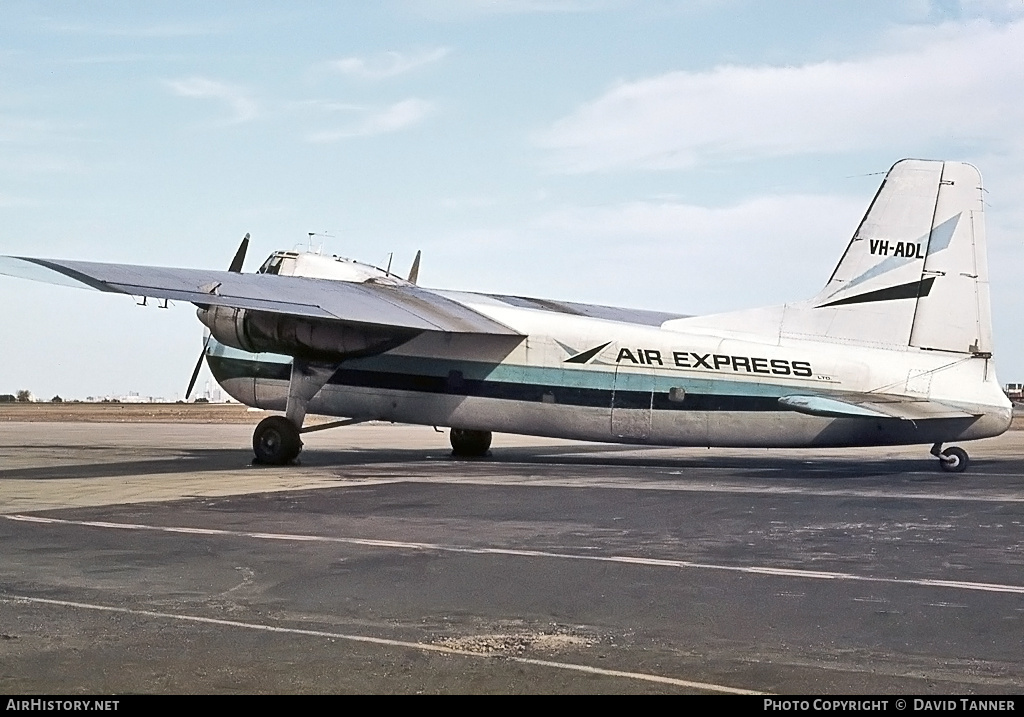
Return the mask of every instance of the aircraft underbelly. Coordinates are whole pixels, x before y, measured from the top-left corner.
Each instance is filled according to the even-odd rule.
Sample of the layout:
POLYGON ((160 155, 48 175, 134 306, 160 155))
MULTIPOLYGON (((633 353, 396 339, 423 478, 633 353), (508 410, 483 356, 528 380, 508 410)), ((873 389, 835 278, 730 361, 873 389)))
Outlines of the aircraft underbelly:
MULTIPOLYGON (((1001 433, 1003 423, 996 416, 984 416, 978 419, 941 419, 915 422, 892 419, 874 420, 810 416, 789 411, 681 411, 633 408, 561 405, 542 401, 523 401, 452 395, 437 396, 414 391, 386 390, 328 385, 310 403, 309 412, 324 415, 512 433, 591 441, 669 446, 794 448, 920 444, 977 438, 1001 433)), ((260 408, 283 411, 287 400, 287 382, 279 379, 235 378, 222 381, 223 388, 241 400, 252 386, 260 408)))

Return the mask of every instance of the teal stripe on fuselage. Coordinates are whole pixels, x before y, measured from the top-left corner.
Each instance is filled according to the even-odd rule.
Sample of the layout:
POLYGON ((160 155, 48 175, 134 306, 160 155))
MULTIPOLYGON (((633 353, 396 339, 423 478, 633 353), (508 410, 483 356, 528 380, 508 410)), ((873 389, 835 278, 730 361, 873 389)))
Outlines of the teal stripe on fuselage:
MULTIPOLYGON (((669 369, 649 372, 621 369, 617 377, 614 369, 538 366, 483 362, 459 359, 444 359, 387 353, 378 356, 348 360, 343 363, 345 369, 446 378, 454 371, 461 372, 464 379, 508 383, 517 383, 610 391, 614 389, 625 391, 652 391, 665 394, 674 387, 693 393, 737 396, 778 397, 793 394, 794 384, 767 383, 762 380, 742 381, 706 377, 669 369)), ((211 353, 215 356, 274 364, 289 364, 292 357, 271 353, 254 354, 228 347, 211 338, 211 353)))
POLYGON ((454 359, 441 359, 390 354, 346 361, 343 367, 350 369, 436 377, 446 377, 453 371, 460 371, 465 379, 560 386, 575 388, 606 390, 650 390, 667 393, 671 388, 682 388, 699 393, 744 396, 779 397, 793 393, 793 386, 760 382, 707 378, 669 369, 658 372, 628 371, 620 370, 617 377, 614 370, 522 365, 505 363, 497 364, 454 359))

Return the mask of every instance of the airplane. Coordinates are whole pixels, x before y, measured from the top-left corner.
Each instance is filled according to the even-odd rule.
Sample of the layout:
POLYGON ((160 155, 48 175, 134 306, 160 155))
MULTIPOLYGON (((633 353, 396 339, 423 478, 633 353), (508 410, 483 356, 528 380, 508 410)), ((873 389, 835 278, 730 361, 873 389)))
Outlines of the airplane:
POLYGON ((223 390, 243 404, 278 412, 259 423, 253 434, 254 463, 294 464, 306 432, 373 420, 448 427, 454 456, 486 456, 493 432, 659 446, 806 448, 929 444, 943 471, 964 472, 970 459, 963 447, 942 445, 1000 435, 1010 426, 1013 407, 1002 391, 994 370, 981 175, 974 166, 959 162, 905 159, 891 167, 824 288, 810 299, 756 309, 701 316, 491 294, 426 289, 418 286, 419 252, 407 278, 350 259, 307 252, 275 251, 255 273, 242 273, 248 234, 226 272, 3 256, 0 273, 148 298, 192 302, 208 333, 188 394, 204 359, 223 390), (307 412, 341 418, 325 425, 303 426, 307 412))

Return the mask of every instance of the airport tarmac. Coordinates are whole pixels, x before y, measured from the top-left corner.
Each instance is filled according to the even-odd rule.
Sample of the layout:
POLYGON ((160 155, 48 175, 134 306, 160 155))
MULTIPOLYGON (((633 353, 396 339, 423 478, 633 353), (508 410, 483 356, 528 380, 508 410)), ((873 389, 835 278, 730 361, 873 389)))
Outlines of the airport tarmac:
POLYGON ((647 448, 497 436, 489 459, 452 460, 445 435, 423 427, 364 425, 308 434, 300 467, 252 467, 249 425, 170 423, 12 423, 0 425, 0 693, 615 693, 1018 694, 1024 685, 1024 430, 966 445, 973 459, 968 474, 943 474, 923 447, 806 451, 647 448))

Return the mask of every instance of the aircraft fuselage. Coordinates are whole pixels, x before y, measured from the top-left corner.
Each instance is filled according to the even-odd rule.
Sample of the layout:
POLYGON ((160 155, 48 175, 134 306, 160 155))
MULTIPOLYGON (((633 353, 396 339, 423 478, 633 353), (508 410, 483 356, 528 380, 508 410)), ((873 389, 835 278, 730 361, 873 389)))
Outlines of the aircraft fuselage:
MULTIPOLYGON (((680 446, 791 447, 940 443, 999 435, 1009 426, 1012 408, 1000 389, 989 359, 915 349, 893 350, 829 344, 795 339, 749 340, 735 335, 682 331, 511 306, 486 295, 446 292, 447 296, 518 331, 524 336, 458 335, 425 332, 397 348, 375 356, 346 360, 309 404, 308 412, 332 416, 597 441, 680 446), (805 393, 826 396, 862 395, 882 389, 887 393, 938 400, 964 409, 971 417, 915 420, 815 416, 796 412, 778 403, 780 397, 805 393)), ((214 342, 208 359, 216 380, 238 401, 269 410, 285 410, 292 357, 273 354, 250 354, 214 342)))

